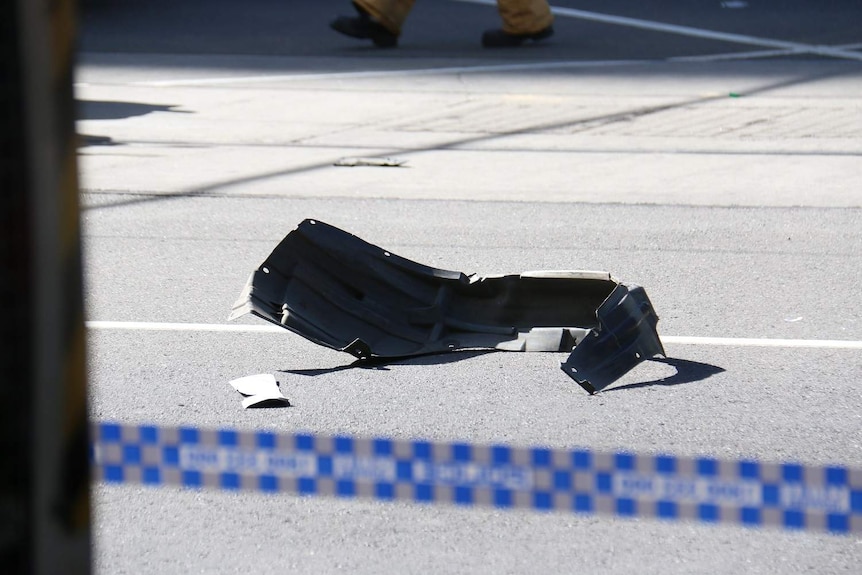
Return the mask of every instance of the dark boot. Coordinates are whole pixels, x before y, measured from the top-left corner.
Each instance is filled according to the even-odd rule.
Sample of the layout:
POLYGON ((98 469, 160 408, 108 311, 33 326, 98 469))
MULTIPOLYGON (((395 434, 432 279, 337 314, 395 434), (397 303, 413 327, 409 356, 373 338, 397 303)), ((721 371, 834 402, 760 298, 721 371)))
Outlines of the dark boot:
POLYGON ((482 36, 482 45, 487 48, 510 47, 515 47, 519 46, 527 40, 538 41, 548 38, 554 34, 553 26, 549 26, 535 33, 525 34, 512 34, 505 32, 501 29, 494 29, 485 31, 482 36))
POLYGON ((359 14, 356 17, 340 16, 330 23, 330 27, 334 30, 347 36, 360 39, 371 39, 375 46, 383 48, 388 47, 393 47, 397 45, 398 36, 390 31, 378 22, 371 18, 371 16, 357 5, 353 4, 359 14))

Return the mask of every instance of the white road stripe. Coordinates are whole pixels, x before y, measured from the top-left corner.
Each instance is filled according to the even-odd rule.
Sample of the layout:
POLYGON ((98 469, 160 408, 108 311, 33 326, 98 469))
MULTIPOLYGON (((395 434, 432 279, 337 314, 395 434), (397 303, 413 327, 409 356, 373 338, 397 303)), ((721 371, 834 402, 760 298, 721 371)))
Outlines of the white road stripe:
POLYGON ((767 58, 786 56, 804 53, 798 50, 776 49, 770 50, 762 50, 746 52, 741 52, 687 56, 668 57, 666 61, 675 63, 698 62, 710 62, 767 58))
MULTIPOLYGON (((804 53, 809 53, 838 58, 862 61, 862 54, 830 47, 811 45, 731 33, 727 33, 692 27, 669 24, 653 21, 560 7, 552 7, 551 11, 555 15, 654 31, 733 43, 781 49, 804 53)), ((489 5, 496 5, 496 0, 455 0, 462 2, 489 5)))
MULTIPOLYGON (((654 62, 649 60, 607 60, 589 61, 578 60, 574 61, 538 62, 432 68, 347 72, 269 75, 198 78, 133 82, 128 85, 159 87, 221 85, 257 83, 373 78, 470 73, 547 70, 571 68, 592 68, 631 65, 641 65, 654 62)), ((839 46, 817 46, 675 25, 566 8, 552 7, 552 12, 557 15, 682 35, 771 48, 774 50, 666 58, 670 62, 684 62, 717 61, 771 57, 809 53, 862 61, 862 54, 852 51, 862 48, 862 44, 851 44, 839 46)), ((497 0, 453 0, 457 1, 489 5, 495 5, 497 0)), ((75 86, 88 86, 84 82, 75 86)))
POLYGON ((640 64, 646 61, 631 60, 584 61, 571 61, 539 62, 431 68, 320 73, 244 76, 209 78, 200 78, 133 82, 128 85, 159 87, 208 85, 216 85, 275 82, 309 81, 414 76, 441 74, 496 72, 527 70, 531 71, 570 68, 586 68, 607 67, 640 64))
POLYGON ((760 347, 803 348, 842 349, 862 349, 862 341, 842 340, 823 340, 789 339, 747 338, 696 337, 687 336, 661 336, 662 343, 669 344, 715 346, 760 347))
MULTIPOLYGON (((584 68, 605 68, 623 66, 640 66, 664 62, 701 62, 741 60, 776 57, 806 53, 803 49, 778 49, 688 56, 670 57, 663 60, 582 60, 518 63, 451 67, 387 70, 368 70, 364 71, 246 76, 232 76, 212 78, 186 78, 133 82, 127 84, 134 86, 163 87, 198 86, 283 82, 404 77, 430 75, 457 74, 567 69, 584 68)), ((862 46, 857 43, 835 48, 850 49, 858 49, 862 46)), ((76 86, 85 87, 91 84, 77 82, 76 86)))
POLYGON ((116 321, 86 321, 86 327, 95 330, 153 331, 185 331, 249 333, 286 333, 286 329, 270 324, 259 325, 237 324, 182 323, 150 322, 116 321))
MULTIPOLYGON (((443 74, 454 74, 547 70, 574 68, 597 68, 652 64, 663 61, 670 62, 704 62, 777 57, 805 53, 805 49, 779 49, 687 56, 672 57, 662 60, 581 60, 519 63, 467 66, 433 68, 317 73, 247 76, 231 76, 212 78, 187 78, 133 82, 128 85, 158 87, 221 85, 255 83, 355 79, 362 79, 443 74)), ((862 48, 862 43, 831 47, 842 50, 856 50, 862 48)), ((90 86, 86 83, 76 83, 76 86, 90 86)))
MULTIPOLYGON (((483 66, 451 66, 440 68, 419 68, 395 70, 364 70, 360 72, 325 72, 321 74, 274 74, 262 76, 230 76, 215 78, 180 78, 172 80, 153 80, 129 83, 130 86, 148 86, 166 88, 174 86, 214 86, 234 84, 254 84, 270 82, 293 82, 327 80, 346 80, 411 76, 430 76, 436 74, 474 74, 486 72, 516 72, 520 70, 556 70, 570 68, 608 68, 618 66, 642 65, 654 62, 650 60, 566 60, 553 62, 521 62, 513 64, 491 64, 483 66)), ((793 46, 777 49, 746 52, 732 52, 724 54, 708 54, 697 56, 677 56, 665 59, 668 62, 713 62, 729 60, 747 60, 757 58, 770 58, 810 53, 813 47, 802 44, 790 44, 793 46)), ((843 54, 854 54, 853 59, 862 60, 862 54, 847 51, 862 48, 862 44, 848 44, 841 46, 818 46, 817 49, 827 49, 843 54)), ((485 3, 484 0, 454 0, 460 2, 474 2, 485 3)), ((78 83, 74 86, 90 86, 86 83, 78 83)))
MULTIPOLYGON (((862 349, 862 341, 842 340, 775 339, 761 338, 734 338, 671 336, 661 335, 661 341, 666 344, 712 346, 760 347, 838 349, 862 349)), ((285 329, 274 325, 186 323, 113 321, 87 321, 86 327, 93 330, 154 331, 217 332, 244 333, 287 333, 285 329)))
MULTIPOLYGON (((667 62, 706 62, 736 60, 778 57, 804 53, 804 52, 794 49, 777 49, 773 50, 764 50, 745 52, 734 52, 730 53, 672 57, 666 59, 667 62)), ((833 46, 831 47, 842 50, 857 50, 862 48, 862 43, 833 46)))

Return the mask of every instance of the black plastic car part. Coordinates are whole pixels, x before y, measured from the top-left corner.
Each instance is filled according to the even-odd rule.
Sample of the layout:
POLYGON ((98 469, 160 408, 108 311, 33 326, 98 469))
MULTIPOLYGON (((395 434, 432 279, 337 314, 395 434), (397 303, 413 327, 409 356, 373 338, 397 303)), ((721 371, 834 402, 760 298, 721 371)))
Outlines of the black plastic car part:
POLYGON ((478 348, 518 351, 572 352, 561 368, 591 394, 603 389, 646 358, 664 354, 656 329, 658 319, 643 288, 618 282, 608 272, 580 271, 539 271, 510 275, 480 276, 429 267, 396 255, 326 223, 308 219, 288 234, 250 277, 230 315, 231 320, 250 313, 281 326, 323 346, 350 353, 359 359, 413 356, 461 349, 478 348))

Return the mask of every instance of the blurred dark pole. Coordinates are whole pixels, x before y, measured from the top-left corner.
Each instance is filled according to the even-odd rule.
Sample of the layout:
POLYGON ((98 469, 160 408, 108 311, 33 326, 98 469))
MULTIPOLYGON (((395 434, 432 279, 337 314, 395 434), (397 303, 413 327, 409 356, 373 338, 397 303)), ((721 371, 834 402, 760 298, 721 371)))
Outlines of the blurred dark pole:
POLYGON ((75 2, 71 0, 3 0, 0 4, 0 563, 3 574, 90 573, 90 527, 85 348, 72 76, 75 44, 75 2))

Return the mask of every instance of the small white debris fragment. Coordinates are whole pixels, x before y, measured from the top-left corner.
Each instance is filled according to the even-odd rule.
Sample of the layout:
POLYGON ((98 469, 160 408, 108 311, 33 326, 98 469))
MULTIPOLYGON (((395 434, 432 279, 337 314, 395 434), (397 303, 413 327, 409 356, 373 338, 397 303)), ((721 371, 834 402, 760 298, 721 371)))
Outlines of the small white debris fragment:
POLYGON ((262 407, 289 406, 289 401, 282 393, 274 376, 270 374, 257 374, 236 379, 229 382, 232 387, 244 397, 242 404, 243 408, 248 408, 254 406, 262 407))
POLYGON ((333 164, 336 166, 355 167, 360 166, 385 167, 400 167, 408 161, 402 159, 387 157, 345 157, 338 160, 333 164))
POLYGON ((788 322, 798 322, 803 320, 803 317, 801 316, 793 318, 785 318, 785 321, 788 322))

